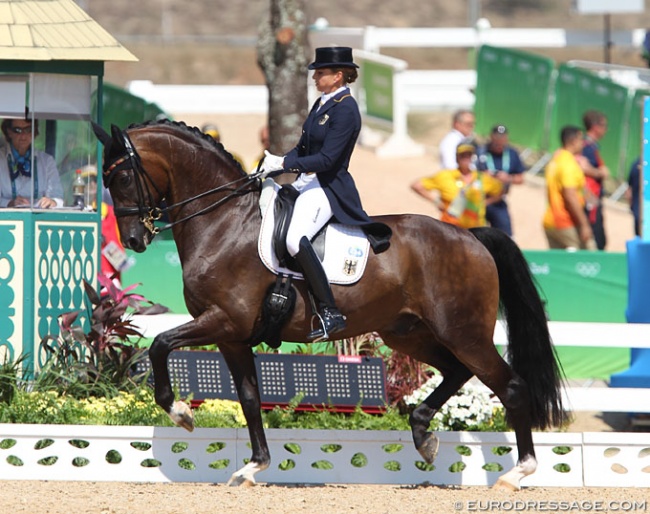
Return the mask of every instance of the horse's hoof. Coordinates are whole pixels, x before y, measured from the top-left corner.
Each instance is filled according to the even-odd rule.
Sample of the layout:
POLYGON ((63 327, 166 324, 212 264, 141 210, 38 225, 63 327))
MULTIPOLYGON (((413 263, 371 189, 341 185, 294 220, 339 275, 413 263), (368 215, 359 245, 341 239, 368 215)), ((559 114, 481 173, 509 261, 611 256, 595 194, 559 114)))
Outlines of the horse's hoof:
POLYGON ((438 452, 439 444, 439 440, 435 435, 431 433, 427 433, 425 439, 421 445, 417 450, 423 458, 427 464, 433 464, 438 452))
POLYGON ((176 401, 172 406, 171 410, 168 414, 175 425, 184 428, 190 432, 192 432, 194 428, 194 417, 191 408, 185 403, 181 401, 176 401))
POLYGON ((512 483, 506 480, 499 478, 495 484, 492 487, 493 490, 511 492, 520 490, 520 486, 512 483))
POLYGON ((248 478, 240 475, 238 476, 233 474, 226 484, 227 486, 236 487, 252 487, 256 485, 255 481, 248 478))

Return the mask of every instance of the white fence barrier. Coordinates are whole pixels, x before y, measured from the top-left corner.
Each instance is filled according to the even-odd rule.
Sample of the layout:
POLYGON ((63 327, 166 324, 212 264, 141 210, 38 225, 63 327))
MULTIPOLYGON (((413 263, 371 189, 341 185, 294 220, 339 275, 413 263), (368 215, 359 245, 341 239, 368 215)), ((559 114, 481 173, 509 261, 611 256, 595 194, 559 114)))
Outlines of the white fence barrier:
MULTIPOLYGON (((268 110, 268 91, 266 86, 233 86, 217 85, 213 86, 193 85, 158 85, 146 80, 131 81, 127 87, 129 92, 157 105, 166 112, 176 114, 266 114, 268 110)), ((408 112, 421 112, 472 108, 475 100, 472 91, 476 86, 476 72, 472 70, 438 70, 434 71, 414 70, 405 70, 398 75, 403 105, 408 112)))
MULTIPOLYGON (((197 428, 192 434, 179 428, 0 424, 0 480, 114 481, 133 482, 193 482, 224 483, 250 456, 248 431, 244 429, 217 429, 197 428)), ((492 485, 503 472, 513 467, 516 459, 516 441, 513 433, 441 432, 439 453, 433 470, 422 469, 422 459, 413 446, 411 433, 407 431, 360 431, 271 429, 266 431, 273 462, 271 467, 258 475, 259 481, 280 484, 370 483, 389 484, 492 485)), ((535 474, 523 480, 522 486, 567 487, 647 487, 650 482, 650 445, 646 434, 612 433, 533 433, 539 466, 535 474)))
MULTIPOLYGON (((492 28, 487 20, 483 19, 474 27, 441 28, 419 27, 402 28, 396 27, 385 28, 370 26, 355 28, 328 27, 318 30, 312 30, 309 35, 312 47, 334 45, 342 45, 365 49, 369 51, 378 52, 383 48, 473 48, 483 44, 495 46, 515 48, 560 48, 580 46, 595 47, 602 47, 604 43, 602 30, 579 30, 556 28, 492 28)), ((616 30, 611 32, 610 41, 618 47, 639 48, 643 41, 646 28, 629 30, 616 30)))

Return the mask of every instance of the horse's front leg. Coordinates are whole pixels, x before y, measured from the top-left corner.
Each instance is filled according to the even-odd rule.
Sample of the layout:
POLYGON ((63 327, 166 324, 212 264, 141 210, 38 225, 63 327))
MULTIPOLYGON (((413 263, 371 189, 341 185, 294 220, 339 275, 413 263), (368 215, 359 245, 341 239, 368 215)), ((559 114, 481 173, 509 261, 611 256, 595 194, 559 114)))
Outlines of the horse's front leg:
POLYGON ((206 313, 185 324, 160 334, 156 336, 149 350, 149 354, 154 378, 154 391, 156 403, 165 411, 176 425, 192 431, 194 427, 193 415, 190 407, 183 401, 175 401, 167 364, 168 355, 174 350, 183 347, 213 344, 217 335, 216 327, 221 326, 214 313, 206 313))
POLYGON ((261 402, 253 352, 251 348, 243 343, 218 345, 227 363, 237 391, 243 413, 247 422, 252 449, 252 455, 250 461, 243 467, 235 472, 228 481, 228 485, 252 485, 256 483, 254 475, 258 472, 268 468, 270 461, 270 454, 264 430, 261 412, 261 402))

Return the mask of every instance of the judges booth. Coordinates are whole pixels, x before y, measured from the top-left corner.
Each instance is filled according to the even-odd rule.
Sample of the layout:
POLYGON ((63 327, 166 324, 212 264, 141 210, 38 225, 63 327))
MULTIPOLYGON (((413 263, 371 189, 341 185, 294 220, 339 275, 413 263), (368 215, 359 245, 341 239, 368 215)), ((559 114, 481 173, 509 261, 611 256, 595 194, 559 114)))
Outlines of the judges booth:
POLYGON ((83 280, 96 285, 99 264, 100 240, 100 215, 96 207, 101 204, 101 178, 89 172, 98 162, 98 145, 92 131, 91 120, 101 122, 101 99, 103 62, 63 62, 3 61, 0 65, 0 116, 9 135, 2 134, 0 150, 0 363, 24 357, 24 370, 28 375, 40 367, 44 356, 39 350, 39 343, 46 335, 58 335, 58 318, 61 313, 82 309, 81 322, 87 324, 83 280), (83 191, 83 205, 73 200, 72 183, 77 174, 75 170, 82 170, 83 189, 78 186, 77 192, 83 191), (19 156, 17 137, 32 138, 31 151, 25 156, 19 156), (44 209, 41 201, 47 182, 46 196, 53 196, 56 204, 44 209), (52 160, 39 152, 44 152, 53 158, 56 170, 52 173, 52 160), (26 126, 30 133, 23 134, 26 126))

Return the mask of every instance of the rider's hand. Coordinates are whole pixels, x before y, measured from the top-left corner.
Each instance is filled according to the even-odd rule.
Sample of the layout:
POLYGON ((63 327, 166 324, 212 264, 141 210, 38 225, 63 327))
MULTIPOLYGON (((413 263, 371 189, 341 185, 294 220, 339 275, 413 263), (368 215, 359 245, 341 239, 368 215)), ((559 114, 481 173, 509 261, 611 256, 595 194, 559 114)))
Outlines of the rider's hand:
POLYGON ((260 170, 262 173, 262 177, 266 177, 272 172, 284 170, 283 162, 285 157, 281 156, 277 156, 272 154, 265 150, 265 157, 260 170))

